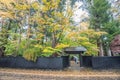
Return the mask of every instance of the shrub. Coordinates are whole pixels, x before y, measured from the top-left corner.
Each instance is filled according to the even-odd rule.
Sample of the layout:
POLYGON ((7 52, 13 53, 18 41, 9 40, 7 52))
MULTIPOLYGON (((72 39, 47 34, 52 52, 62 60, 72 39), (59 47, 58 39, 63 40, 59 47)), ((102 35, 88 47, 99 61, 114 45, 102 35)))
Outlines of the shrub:
POLYGON ((6 44, 5 47, 5 55, 11 55, 15 53, 16 52, 16 48, 15 44, 14 44, 10 42, 6 44))
POLYGON ((23 57, 28 60, 31 61, 36 61, 38 56, 39 56, 39 54, 38 50, 37 50, 34 48, 28 48, 30 49, 26 49, 23 54, 23 57))

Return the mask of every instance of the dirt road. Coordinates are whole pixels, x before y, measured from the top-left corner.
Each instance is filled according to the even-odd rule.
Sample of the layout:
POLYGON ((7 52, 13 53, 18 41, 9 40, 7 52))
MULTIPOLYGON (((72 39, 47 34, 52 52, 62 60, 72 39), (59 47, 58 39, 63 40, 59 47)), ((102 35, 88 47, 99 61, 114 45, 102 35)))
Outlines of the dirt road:
POLYGON ((86 69, 82 69, 79 71, 67 70, 69 69, 60 71, 42 70, 38 70, 26 69, 28 70, 24 69, 16 69, 4 68, 0 68, 0 80, 120 80, 120 70, 93 70, 85 68, 86 69))

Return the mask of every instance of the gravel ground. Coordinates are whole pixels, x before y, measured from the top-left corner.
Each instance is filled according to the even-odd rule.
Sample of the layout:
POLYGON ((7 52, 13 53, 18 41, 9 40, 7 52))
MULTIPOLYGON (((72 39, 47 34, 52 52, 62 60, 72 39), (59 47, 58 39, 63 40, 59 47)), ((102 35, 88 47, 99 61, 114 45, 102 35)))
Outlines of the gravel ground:
POLYGON ((18 69, 4 68, 0 68, 0 80, 120 80, 120 69, 104 70, 94 70, 87 68, 82 68, 78 71, 79 70, 64 69, 66 70, 48 70, 32 69, 18 69))

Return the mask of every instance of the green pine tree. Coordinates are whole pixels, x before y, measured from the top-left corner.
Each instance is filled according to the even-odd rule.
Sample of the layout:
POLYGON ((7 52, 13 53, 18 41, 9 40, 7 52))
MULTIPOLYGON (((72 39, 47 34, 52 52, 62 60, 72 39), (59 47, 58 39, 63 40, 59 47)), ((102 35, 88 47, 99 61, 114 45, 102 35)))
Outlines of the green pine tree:
MULTIPOLYGON (((100 31, 104 31, 104 29, 102 29, 106 26, 104 25, 110 21, 110 12, 109 14, 110 5, 108 1, 109 0, 87 0, 88 4, 88 9, 90 16, 90 28, 94 29, 94 30, 99 32, 100 31)), ((104 54, 102 42, 103 37, 101 35, 101 37, 97 39, 97 45, 99 50, 98 54, 99 52, 99 56, 104 56, 104 54)))

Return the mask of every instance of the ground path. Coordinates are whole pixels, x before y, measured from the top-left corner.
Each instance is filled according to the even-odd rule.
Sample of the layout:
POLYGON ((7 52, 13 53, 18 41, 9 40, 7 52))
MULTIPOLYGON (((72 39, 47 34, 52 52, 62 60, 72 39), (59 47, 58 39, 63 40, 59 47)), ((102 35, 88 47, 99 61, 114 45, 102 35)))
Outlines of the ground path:
POLYGON ((31 69, 16 69, 4 68, 0 68, 0 80, 120 80, 120 71, 119 69, 115 70, 94 70, 86 68, 83 68, 78 71, 74 70, 70 70, 70 69, 55 71, 56 70, 47 70, 31 69))

